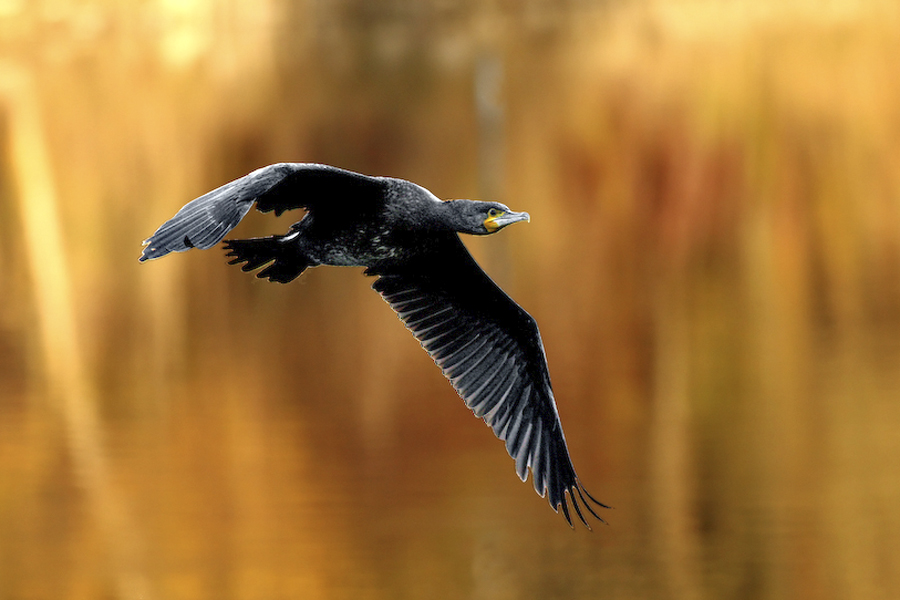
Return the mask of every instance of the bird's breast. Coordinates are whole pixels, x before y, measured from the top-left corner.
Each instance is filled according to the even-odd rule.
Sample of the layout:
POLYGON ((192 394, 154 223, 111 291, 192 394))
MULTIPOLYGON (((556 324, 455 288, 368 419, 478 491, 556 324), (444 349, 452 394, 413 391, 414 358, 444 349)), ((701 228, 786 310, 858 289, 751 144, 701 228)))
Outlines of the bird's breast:
POLYGON ((329 230, 326 235, 320 235, 312 227, 304 233, 302 243, 306 254, 318 264, 333 266, 359 266, 370 267, 388 262, 402 261, 414 251, 415 244, 392 231, 370 226, 361 226, 329 230))

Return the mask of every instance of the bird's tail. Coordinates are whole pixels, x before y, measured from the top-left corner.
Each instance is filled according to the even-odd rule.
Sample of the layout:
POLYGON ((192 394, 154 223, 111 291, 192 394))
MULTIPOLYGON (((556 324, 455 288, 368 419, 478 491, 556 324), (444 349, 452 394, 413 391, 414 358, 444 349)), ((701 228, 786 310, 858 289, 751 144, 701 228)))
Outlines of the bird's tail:
POLYGON ((285 242, 282 236, 269 237, 240 240, 226 240, 224 246, 227 251, 226 256, 233 257, 229 264, 247 263, 242 266, 242 270, 246 272, 268 265, 256 275, 260 278, 267 278, 274 282, 287 283, 298 277, 312 263, 305 257, 295 243, 285 242))

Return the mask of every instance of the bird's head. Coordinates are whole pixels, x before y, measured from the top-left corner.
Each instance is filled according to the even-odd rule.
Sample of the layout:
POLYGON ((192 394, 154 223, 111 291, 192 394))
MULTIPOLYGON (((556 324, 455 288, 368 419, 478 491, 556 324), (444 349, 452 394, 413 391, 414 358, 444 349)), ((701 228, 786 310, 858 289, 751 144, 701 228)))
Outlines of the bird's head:
POLYGON ((444 203, 445 208, 450 214, 449 220, 456 232, 477 235, 487 235, 498 231, 508 225, 521 221, 530 221, 529 213, 512 211, 506 206, 500 203, 468 200, 452 200, 444 203))

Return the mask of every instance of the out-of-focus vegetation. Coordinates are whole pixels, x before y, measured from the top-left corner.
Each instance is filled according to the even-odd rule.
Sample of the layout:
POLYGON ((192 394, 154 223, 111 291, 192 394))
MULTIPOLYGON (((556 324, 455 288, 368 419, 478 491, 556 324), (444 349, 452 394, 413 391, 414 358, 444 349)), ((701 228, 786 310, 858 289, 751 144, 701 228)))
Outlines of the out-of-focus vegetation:
MULTIPOLYGON (((891 2, 664 1, 483 3, 249 0, 0 1, 0 580, 0 598, 415 598, 895 598, 900 591, 900 10, 891 2), (140 242, 187 200, 259 166, 277 161, 312 161, 415 180, 442 197, 493 197, 532 214, 533 223, 467 242, 486 268, 540 323, 564 425, 578 472, 593 494, 617 507, 597 533, 573 535, 515 475, 501 444, 465 409, 433 364, 355 269, 315 269, 289 287, 263 283, 226 266, 220 251, 192 252, 139 266, 140 242)), ((290 221, 254 215, 234 233, 242 237, 285 230, 290 221)))

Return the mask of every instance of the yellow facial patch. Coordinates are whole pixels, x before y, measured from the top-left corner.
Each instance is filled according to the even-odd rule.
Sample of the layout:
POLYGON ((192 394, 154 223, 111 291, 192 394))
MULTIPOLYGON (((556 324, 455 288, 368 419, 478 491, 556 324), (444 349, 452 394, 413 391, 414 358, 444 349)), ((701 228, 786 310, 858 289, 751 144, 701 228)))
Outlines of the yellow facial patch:
POLYGON ((485 219, 483 223, 485 229, 489 232, 493 232, 499 229, 501 227, 496 223, 496 219, 503 215, 503 213, 498 211, 498 213, 485 219))

